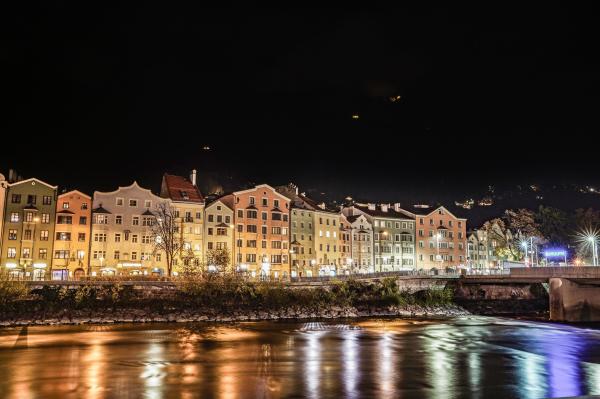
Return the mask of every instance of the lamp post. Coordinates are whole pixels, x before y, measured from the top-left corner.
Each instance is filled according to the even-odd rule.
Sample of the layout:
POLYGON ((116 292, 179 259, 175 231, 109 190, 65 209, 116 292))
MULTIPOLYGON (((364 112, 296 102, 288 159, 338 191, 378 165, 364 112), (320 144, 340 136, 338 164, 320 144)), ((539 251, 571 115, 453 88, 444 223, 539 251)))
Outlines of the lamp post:
POLYGON ((521 243, 521 247, 524 249, 525 253, 524 259, 526 263, 527 262, 528 252, 528 245, 526 240, 523 240, 521 243))
POLYGON ((598 266, 598 262, 597 243, 597 239, 595 235, 591 235, 587 238, 590 243, 591 243, 592 247, 593 266, 598 266))

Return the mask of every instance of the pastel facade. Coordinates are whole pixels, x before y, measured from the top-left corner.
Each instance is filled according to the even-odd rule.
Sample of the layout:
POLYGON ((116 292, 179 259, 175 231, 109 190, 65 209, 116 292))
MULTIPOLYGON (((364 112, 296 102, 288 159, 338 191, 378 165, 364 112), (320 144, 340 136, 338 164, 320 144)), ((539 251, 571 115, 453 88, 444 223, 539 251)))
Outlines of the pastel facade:
POLYGON ((8 183, 5 178, 3 174, 0 174, 0 255, 2 252, 2 240, 3 234, 4 216, 6 196, 8 189, 8 183))
POLYGON ((340 258, 341 264, 339 270, 339 274, 351 274, 353 271, 352 244, 353 246, 352 237, 352 228, 351 224, 345 215, 340 214, 340 222, 339 220, 340 227, 338 235, 339 239, 338 242, 338 246, 340 253, 340 258))
POLYGON ((372 225, 373 234, 374 272, 386 272, 415 269, 415 223, 414 216, 409 212, 401 208, 399 204, 368 204, 364 205, 356 204, 345 209, 345 214, 352 216, 360 214, 364 214, 372 225))
MULTIPOLYGON (((204 243, 205 247, 204 254, 204 262, 208 262, 207 255, 213 250, 218 250, 227 249, 230 258, 227 271, 234 270, 234 259, 236 259, 234 240, 235 231, 233 223, 234 218, 233 197, 230 193, 206 205, 205 209, 204 232, 204 243)), ((208 264, 207 267, 212 268, 217 266, 208 264)))
POLYGON ((315 252, 317 263, 319 276, 333 276, 337 274, 339 268, 345 264, 342 261, 342 254, 339 248, 340 215, 334 211, 326 209, 324 204, 320 204, 314 213, 315 237, 315 252))
POLYGON ((58 196, 52 265, 52 280, 79 279, 88 274, 90 244, 92 197, 75 190, 62 194, 58 196))
POLYGON ((290 227, 290 200, 270 186, 262 183, 253 188, 232 193, 233 197, 236 251, 237 267, 248 272, 251 277, 265 279, 285 279, 290 277, 289 241, 290 227))
POLYGON ((163 177, 161 187, 161 197, 170 199, 181 242, 182 251, 178 255, 175 260, 174 273, 181 273, 181 268, 190 262, 194 262, 198 265, 204 258, 204 215, 205 201, 196 183, 196 171, 193 169, 189 179, 184 177, 166 174, 163 177))
POLYGON ((442 270, 448 267, 456 267, 466 265, 466 219, 456 217, 444 207, 441 206, 435 209, 415 215, 417 226, 417 269, 421 269, 428 270, 433 269, 442 270))
POLYGON ((52 186, 38 179, 32 178, 9 184, 6 194, 4 213, 4 223, 2 237, 2 253, 0 257, 0 263, 2 270, 7 272, 15 278, 24 278, 38 280, 49 278, 52 256, 56 212, 57 186, 52 186))
POLYGON ((156 218, 153 210, 157 209, 158 204, 170 201, 154 195, 150 190, 142 188, 135 182, 127 187, 120 187, 112 192, 95 192, 93 198, 91 249, 90 267, 92 275, 165 275, 167 271, 166 257, 164 253, 155 251, 155 245, 152 239, 152 225, 156 218))
MULTIPOLYGON (((496 247, 499 245, 494 235, 483 229, 473 230, 468 236, 467 251, 467 266, 472 269, 482 270, 499 267, 499 260, 496 254, 496 247)), ((492 226, 492 228, 498 228, 497 224, 496 226, 492 226)))
POLYGON ((347 219, 351 226, 352 242, 351 252, 352 264, 352 273, 366 273, 375 271, 374 264, 375 264, 373 246, 373 229, 371 223, 365 214, 356 214, 358 215, 348 216, 347 219))

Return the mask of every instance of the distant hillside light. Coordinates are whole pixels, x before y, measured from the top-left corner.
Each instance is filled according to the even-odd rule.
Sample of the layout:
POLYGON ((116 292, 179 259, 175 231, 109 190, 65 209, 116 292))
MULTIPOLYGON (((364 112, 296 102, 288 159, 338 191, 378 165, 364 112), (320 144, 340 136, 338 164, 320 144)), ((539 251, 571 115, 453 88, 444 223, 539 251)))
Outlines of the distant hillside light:
POLYGON ((361 117, 357 114, 353 114, 352 116, 353 117, 351 118, 356 120, 360 118, 361 117))
POLYGON ((210 146, 206 145, 201 148, 204 150, 210 150, 210 146))

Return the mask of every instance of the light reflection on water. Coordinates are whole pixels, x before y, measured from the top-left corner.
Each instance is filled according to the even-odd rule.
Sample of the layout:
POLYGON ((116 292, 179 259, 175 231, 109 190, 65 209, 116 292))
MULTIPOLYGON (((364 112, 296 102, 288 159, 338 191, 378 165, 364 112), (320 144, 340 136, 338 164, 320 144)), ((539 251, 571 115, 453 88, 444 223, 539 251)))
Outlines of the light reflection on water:
POLYGON ((552 324, 479 317, 420 321, 396 319, 299 323, 265 322, 229 324, 86 326, 11 328, 0 330, 0 398, 85 398, 143 397, 152 399, 167 397, 214 397, 226 399, 253 397, 341 397, 356 398, 429 397, 433 398, 476 397, 542 398, 600 394, 600 331, 552 324))

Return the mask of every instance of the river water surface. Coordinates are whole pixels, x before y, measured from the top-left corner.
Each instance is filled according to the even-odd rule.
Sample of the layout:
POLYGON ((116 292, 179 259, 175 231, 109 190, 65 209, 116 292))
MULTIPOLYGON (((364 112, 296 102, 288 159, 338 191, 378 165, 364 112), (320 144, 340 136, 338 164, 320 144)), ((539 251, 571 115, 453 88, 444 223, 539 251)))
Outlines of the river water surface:
POLYGON ((12 328, 0 329, 0 398, 191 398, 318 397, 349 398, 369 397, 380 398, 417 397, 540 398, 600 394, 600 330, 544 323, 480 317, 462 317, 445 320, 370 319, 366 320, 297 323, 279 322, 254 322, 231 324, 154 324, 109 326, 101 325, 12 328))

